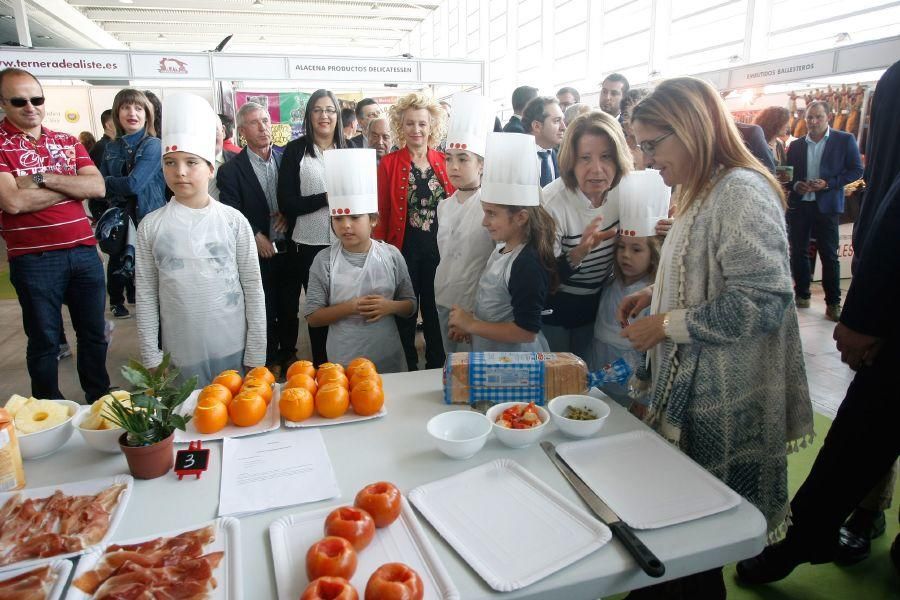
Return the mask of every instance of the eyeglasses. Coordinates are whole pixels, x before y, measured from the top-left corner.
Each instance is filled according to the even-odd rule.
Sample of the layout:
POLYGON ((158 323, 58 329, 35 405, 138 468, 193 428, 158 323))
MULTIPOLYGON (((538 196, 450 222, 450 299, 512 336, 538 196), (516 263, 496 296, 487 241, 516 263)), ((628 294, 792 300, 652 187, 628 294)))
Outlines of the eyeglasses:
POLYGON ((337 113, 336 109, 330 107, 326 108, 316 107, 311 110, 311 113, 318 116, 325 114, 331 116, 335 115, 337 113))
POLYGON ((15 97, 8 99, 2 99, 9 103, 13 106, 17 108, 23 108, 29 103, 33 106, 37 107, 43 105, 45 102, 45 97, 41 96, 27 98, 15 97))
POLYGON ((657 145, 663 140, 668 137, 672 135, 675 131, 670 131, 653 140, 644 141, 636 146, 645 154, 652 157, 655 153, 657 145))

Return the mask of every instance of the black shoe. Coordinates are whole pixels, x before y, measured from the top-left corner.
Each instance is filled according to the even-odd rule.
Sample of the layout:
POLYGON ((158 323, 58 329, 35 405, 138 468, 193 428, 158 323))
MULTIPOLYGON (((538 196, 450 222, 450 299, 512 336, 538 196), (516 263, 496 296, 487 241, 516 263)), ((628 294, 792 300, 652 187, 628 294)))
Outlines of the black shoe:
POLYGON ((763 552, 752 558, 739 561, 736 566, 736 570, 739 581, 745 584, 755 585, 775 582, 787 577, 798 565, 811 561, 795 547, 784 540, 764 548, 763 552))
POLYGON ((870 553, 871 540, 883 535, 886 529, 886 523, 883 511, 874 512, 858 507, 851 515, 840 530, 837 551, 834 558, 835 563, 846 566, 855 564, 867 559, 870 553))
POLYGON ((112 307, 112 313, 115 318, 122 319, 126 319, 131 317, 130 311, 122 304, 117 304, 112 307))

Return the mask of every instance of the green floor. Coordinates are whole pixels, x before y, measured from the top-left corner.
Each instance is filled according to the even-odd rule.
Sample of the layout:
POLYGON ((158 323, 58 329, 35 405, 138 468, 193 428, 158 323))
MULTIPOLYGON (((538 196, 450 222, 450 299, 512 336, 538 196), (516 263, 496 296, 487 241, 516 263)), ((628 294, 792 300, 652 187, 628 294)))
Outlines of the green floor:
MULTIPOLYGON (((900 530, 898 524, 897 505, 900 498, 900 482, 894 492, 895 502, 887 514, 887 533, 873 542, 871 556, 865 561, 851 567, 844 568, 833 564, 817 565, 804 565, 798 568, 786 579, 774 584, 754 587, 741 587, 735 580, 734 565, 726 566, 725 577, 729 600, 897 600, 900 596, 900 579, 892 567, 888 554, 891 543, 900 530)), ((802 484, 810 469, 830 424, 828 417, 815 414, 816 439, 813 446, 789 457, 789 483, 791 494, 802 484)), ((612 600, 624 598, 625 594, 613 596, 612 600)))

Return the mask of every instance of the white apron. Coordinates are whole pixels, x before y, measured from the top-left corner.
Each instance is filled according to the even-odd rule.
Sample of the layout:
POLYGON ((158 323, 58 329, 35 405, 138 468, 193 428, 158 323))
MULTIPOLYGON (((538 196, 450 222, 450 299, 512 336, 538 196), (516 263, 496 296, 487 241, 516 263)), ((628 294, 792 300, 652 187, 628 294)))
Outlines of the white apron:
MULTIPOLYGON (((508 286, 512 264, 525 246, 521 245, 510 253, 501 253, 499 248, 492 252, 480 280, 476 296, 475 317, 480 320, 494 323, 513 322, 514 315, 508 286)), ((538 332, 534 341, 529 343, 503 343, 472 335, 472 350, 478 352, 491 351, 514 352, 545 352, 550 350, 542 333, 538 332)))
POLYGON ((220 204, 214 200, 204 209, 192 209, 172 200, 159 210, 163 211, 153 252, 158 274, 162 349, 171 354, 172 362, 180 369, 182 381, 197 374, 199 386, 207 385, 221 370, 235 369, 241 372, 247 328, 243 290, 239 278, 236 257, 236 237, 229 225, 220 204))
MULTIPOLYGON (((405 372, 408 368, 394 317, 388 314, 374 323, 368 323, 362 315, 352 315, 329 325, 326 349, 329 361, 347 365, 355 357, 362 356, 372 360, 379 373, 405 372)), ((392 260, 384 242, 373 240, 363 267, 356 267, 344 258, 340 241, 329 248, 331 269, 330 278, 330 304, 335 305, 363 295, 379 295, 393 300, 398 285, 392 260)))

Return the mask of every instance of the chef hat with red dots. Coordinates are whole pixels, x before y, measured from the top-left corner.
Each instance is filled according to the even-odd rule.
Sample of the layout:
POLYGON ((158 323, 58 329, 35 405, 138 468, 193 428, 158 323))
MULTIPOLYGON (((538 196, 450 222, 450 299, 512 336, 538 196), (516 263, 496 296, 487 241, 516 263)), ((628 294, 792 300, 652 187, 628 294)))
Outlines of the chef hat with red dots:
POLYGON ((467 150, 474 153, 483 158, 488 134, 493 131, 495 113, 493 103, 482 95, 462 92, 453 95, 452 100, 453 110, 449 120, 446 146, 446 150, 467 150))
POLYGON ((376 153, 374 149, 337 149, 324 151, 326 187, 330 216, 370 214, 378 212, 378 198, 376 160, 376 153))
POLYGON ((610 191, 607 204, 617 208, 620 234, 627 237, 647 237, 655 235, 656 223, 661 219, 667 218, 671 191, 656 170, 647 169, 642 171, 633 171, 623 177, 617 187, 610 191))
POLYGON ((185 152, 197 155, 211 164, 215 162, 216 121, 218 118, 208 101, 197 95, 186 93, 176 93, 165 96, 163 101, 162 118, 162 132, 161 139, 163 156, 173 152, 185 152))

